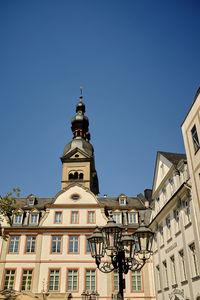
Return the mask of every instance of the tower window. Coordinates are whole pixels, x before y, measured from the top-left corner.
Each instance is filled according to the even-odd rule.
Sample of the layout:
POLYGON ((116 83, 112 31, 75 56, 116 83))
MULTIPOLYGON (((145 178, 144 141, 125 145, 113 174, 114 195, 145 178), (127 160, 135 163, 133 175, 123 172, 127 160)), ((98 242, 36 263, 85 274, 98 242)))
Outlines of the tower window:
POLYGON ((78 179, 78 172, 75 172, 74 175, 74 179, 78 179))
POLYGON ((70 172, 69 176, 69 180, 73 180, 74 177, 72 172, 71 174, 70 172))
POLYGON ((80 173, 79 175, 79 179, 83 179, 84 178, 83 173, 80 173))

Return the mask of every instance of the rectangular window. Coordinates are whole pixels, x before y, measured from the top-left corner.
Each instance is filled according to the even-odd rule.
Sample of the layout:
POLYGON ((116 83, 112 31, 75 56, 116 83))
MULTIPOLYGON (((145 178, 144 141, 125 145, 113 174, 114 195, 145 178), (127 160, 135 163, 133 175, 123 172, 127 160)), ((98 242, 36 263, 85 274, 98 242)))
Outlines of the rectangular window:
POLYGON ((114 215, 113 213, 113 218, 116 223, 121 223, 121 214, 119 213, 115 213, 114 215))
POLYGON ((67 281, 67 290, 70 291, 77 291, 78 289, 78 270, 68 270, 67 281))
POLYGON ((170 217, 167 217, 166 220, 167 234, 167 239, 171 238, 171 226, 170 217))
POLYGON ((158 266, 156 266, 155 273, 156 271, 156 275, 157 289, 158 291, 161 290, 161 286, 160 275, 160 267, 158 266))
POLYGON ((86 253, 90 253, 90 250, 89 243, 87 239, 87 236, 86 239, 86 253))
POLYGON ((126 203, 124 198, 121 198, 120 201, 120 205, 125 205, 126 203))
POLYGON ((35 251, 36 240, 36 236, 28 236, 26 240, 26 248, 25 252, 28 253, 34 253, 35 251))
POLYGON ((172 280, 172 284, 176 284, 177 282, 176 268, 175 263, 175 259, 173 255, 172 257, 170 257, 171 264, 171 268, 172 280))
POLYGON ((189 199, 187 199, 183 201, 184 213, 184 221, 185 225, 186 225, 191 222, 190 213, 190 203, 189 199))
POLYGON ((13 289, 14 285, 15 274, 15 270, 6 270, 5 274, 4 285, 4 289, 13 289))
POLYGON ((199 275, 199 271, 197 259, 195 245, 194 243, 189 246, 191 259, 192 272, 193 276, 195 276, 199 275))
POLYGON ((55 212, 55 222, 56 224, 60 224, 62 221, 62 212, 55 212))
POLYGON ((59 291, 59 284, 60 274, 60 270, 56 269, 57 270, 50 270, 49 279, 49 286, 48 290, 51 291, 59 291))
POLYGON ((18 236, 14 236, 10 237, 9 253, 18 253, 19 247, 19 243, 20 237, 18 236))
POLYGON ((95 291, 96 289, 96 271, 94 270, 86 270, 85 284, 86 290, 87 291, 95 291))
POLYGON ((21 224, 22 222, 22 215, 21 214, 19 215, 20 214, 15 214, 14 217, 14 224, 21 224))
POLYGON ((159 227, 160 237, 160 241, 161 247, 164 243, 164 238, 163 229, 163 225, 160 225, 159 227))
POLYGON ((69 239, 69 253, 78 253, 79 248, 78 245, 79 237, 77 236, 70 236, 69 239))
POLYGON ((118 271, 116 270, 114 270, 113 279, 113 290, 115 291, 119 291, 119 280, 118 271))
POLYGON ((94 224, 95 222, 95 212, 93 211, 88 211, 88 223, 90 224, 94 224))
POLYGON ((164 276, 164 283, 165 287, 168 287, 169 285, 168 278, 167 263, 166 261, 163 262, 164 276))
POLYGON ((183 250, 182 249, 179 253, 179 257, 181 269, 181 280, 183 281, 187 280, 186 270, 185 263, 185 258, 183 250))
POLYGON ((31 215, 31 222, 29 223, 33 224, 37 224, 38 222, 38 215, 31 215))
POLYGON ((78 211, 72 211, 71 216, 71 223, 74 224, 78 224, 78 211))
POLYGON ((60 236, 52 236, 52 244, 51 253, 61 253, 61 247, 62 237, 60 236))
POLYGON ((179 222, 179 211, 177 208, 175 211, 174 209, 174 213, 175 225, 175 229, 177 233, 180 229, 179 222))
POLYGON ((32 272, 34 271, 30 270, 23 270, 22 283, 21 287, 21 291, 29 291, 31 290, 32 278, 32 272))
POLYGON ((140 270, 138 271, 131 271, 131 281, 132 291, 142 291, 142 279, 141 272, 140 270))
POLYGON ((137 223, 137 213, 130 213, 129 216, 129 222, 130 224, 134 224, 137 223))
POLYGON ((194 125, 191 131, 192 137, 194 148, 195 153, 197 152, 200 147, 199 142, 198 136, 196 128, 196 125, 194 125))

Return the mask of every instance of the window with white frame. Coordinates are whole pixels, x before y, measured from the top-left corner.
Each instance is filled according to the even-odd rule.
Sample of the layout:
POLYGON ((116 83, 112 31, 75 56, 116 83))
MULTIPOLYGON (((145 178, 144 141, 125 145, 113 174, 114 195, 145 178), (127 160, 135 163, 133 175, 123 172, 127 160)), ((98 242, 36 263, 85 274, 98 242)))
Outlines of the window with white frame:
POLYGON ((175 284, 177 284, 177 278, 176 271, 175 258, 173 255, 171 258, 170 256, 171 270, 172 278, 172 282, 173 286, 175 284))
POLYGON ((76 269, 70 269, 69 271, 68 269, 67 278, 67 290, 70 291, 77 291, 78 289, 78 270, 76 269))
POLYGON ((95 212, 93 211, 88 211, 88 223, 90 224, 94 224, 95 222, 95 212))
POLYGON ((119 204, 121 205, 125 205, 126 203, 126 199, 124 198, 119 198, 119 204))
POLYGON ((184 215, 184 221, 185 225, 189 224, 191 222, 190 211, 190 202, 188 198, 183 201, 184 215))
POLYGON ((49 277, 49 283, 48 290, 51 291, 58 291, 59 289, 59 284, 60 274, 60 270, 56 269, 52 270, 54 269, 50 270, 49 277))
POLYGON ((31 289, 32 279, 32 275, 33 271, 31 270, 23 270, 22 281, 21 287, 21 291, 30 291, 31 289))
POLYGON ((190 251, 191 263, 192 273, 193 277, 199 275, 199 270, 197 258, 196 252, 195 245, 193 242, 189 247, 190 251))
POLYGON ((78 211, 72 211, 71 216, 71 223, 74 224, 78 224, 78 211))
POLYGON ((161 286, 160 275, 160 269, 159 265, 157 266, 156 267, 155 272, 156 270, 156 275, 157 289, 158 291, 161 290, 161 286))
POLYGON ((140 269, 139 271, 131 271, 131 285, 132 291, 142 291, 142 277, 140 269))
POLYGON ((113 216, 114 221, 117 223, 121 223, 121 214, 119 213, 114 213, 113 216))
POLYGON ((38 223, 38 214, 31 214, 30 219, 30 223, 33 225, 37 225, 38 223))
POLYGON ((9 253, 18 253, 19 247, 20 236, 11 236, 10 238, 9 253))
POLYGON ((196 125, 194 125, 191 131, 193 143, 195 154, 199 149, 200 147, 198 135, 196 127, 196 125))
POLYGON ((22 214, 14 214, 14 222, 12 223, 17 224, 22 224, 22 214))
POLYGON ((92 269, 93 270, 86 270, 85 284, 86 290, 87 291, 95 291, 96 289, 96 271, 92 269))
POLYGON ((160 245, 162 246, 164 243, 164 236, 163 229, 163 225, 161 225, 159 226, 160 238, 160 245))
POLYGON ((178 232, 180 230, 179 217, 179 211, 180 210, 176 209, 174 211, 175 227, 175 231, 178 232))
POLYGON ((182 250, 180 251, 179 252, 179 258, 181 270, 181 280, 183 281, 187 280, 187 275, 186 271, 185 260, 184 251, 182 250))
POLYGON ((52 236, 52 243, 51 252, 54 253, 61 253, 61 247, 62 237, 60 236, 52 236))
POLYGON ((6 270, 5 274, 4 283, 4 288, 3 288, 4 290, 9 289, 13 289, 14 285, 15 275, 15 270, 11 269, 12 270, 6 270))
POLYGON ((164 277, 164 285, 166 289, 169 285, 168 276, 167 263, 165 260, 163 263, 164 277))
POLYGON ((79 237, 77 236, 70 236, 69 239, 69 253, 78 253, 79 248, 78 244, 79 240, 79 237))
POLYGON ((116 270, 114 270, 113 277, 113 290, 115 291, 119 291, 119 278, 118 271, 116 270))
POLYGON ((27 253, 34 253, 35 251, 36 240, 36 236, 27 236, 26 242, 26 246, 25 251, 27 253))
POLYGON ((166 223, 167 233, 167 239, 170 239, 171 237, 171 224, 170 217, 169 215, 166 219, 166 223))
POLYGON ((136 212, 132 213, 129 213, 129 223, 132 224, 138 223, 138 216, 136 212))
POLYGON ((56 224, 60 224, 62 221, 62 212, 55 212, 55 222, 56 224))

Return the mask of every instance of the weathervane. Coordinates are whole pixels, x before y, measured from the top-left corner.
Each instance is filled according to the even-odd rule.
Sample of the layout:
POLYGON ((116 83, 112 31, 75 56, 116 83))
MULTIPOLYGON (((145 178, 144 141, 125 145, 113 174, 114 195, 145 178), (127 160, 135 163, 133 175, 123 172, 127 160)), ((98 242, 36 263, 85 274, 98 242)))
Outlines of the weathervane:
POLYGON ((82 91, 83 87, 81 85, 80 88, 80 98, 79 96, 80 100, 81 102, 83 97, 82 95, 82 91))

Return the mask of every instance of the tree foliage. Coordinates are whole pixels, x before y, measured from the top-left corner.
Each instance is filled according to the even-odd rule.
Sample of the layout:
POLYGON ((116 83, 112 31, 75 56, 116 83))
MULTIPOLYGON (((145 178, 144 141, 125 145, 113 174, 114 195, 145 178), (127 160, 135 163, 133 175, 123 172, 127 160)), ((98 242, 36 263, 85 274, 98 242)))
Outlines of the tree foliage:
MULTIPOLYGON (((12 192, 7 193, 4 197, 0 197, 0 222, 4 221, 3 220, 3 217, 7 217, 8 219, 8 221, 11 225, 11 217, 14 209, 16 209, 16 198, 19 198, 20 194, 20 188, 17 187, 12 189, 12 192)), ((8 239, 7 238, 6 234, 5 236, 2 230, 1 231, 2 236, 4 239, 8 239)))

